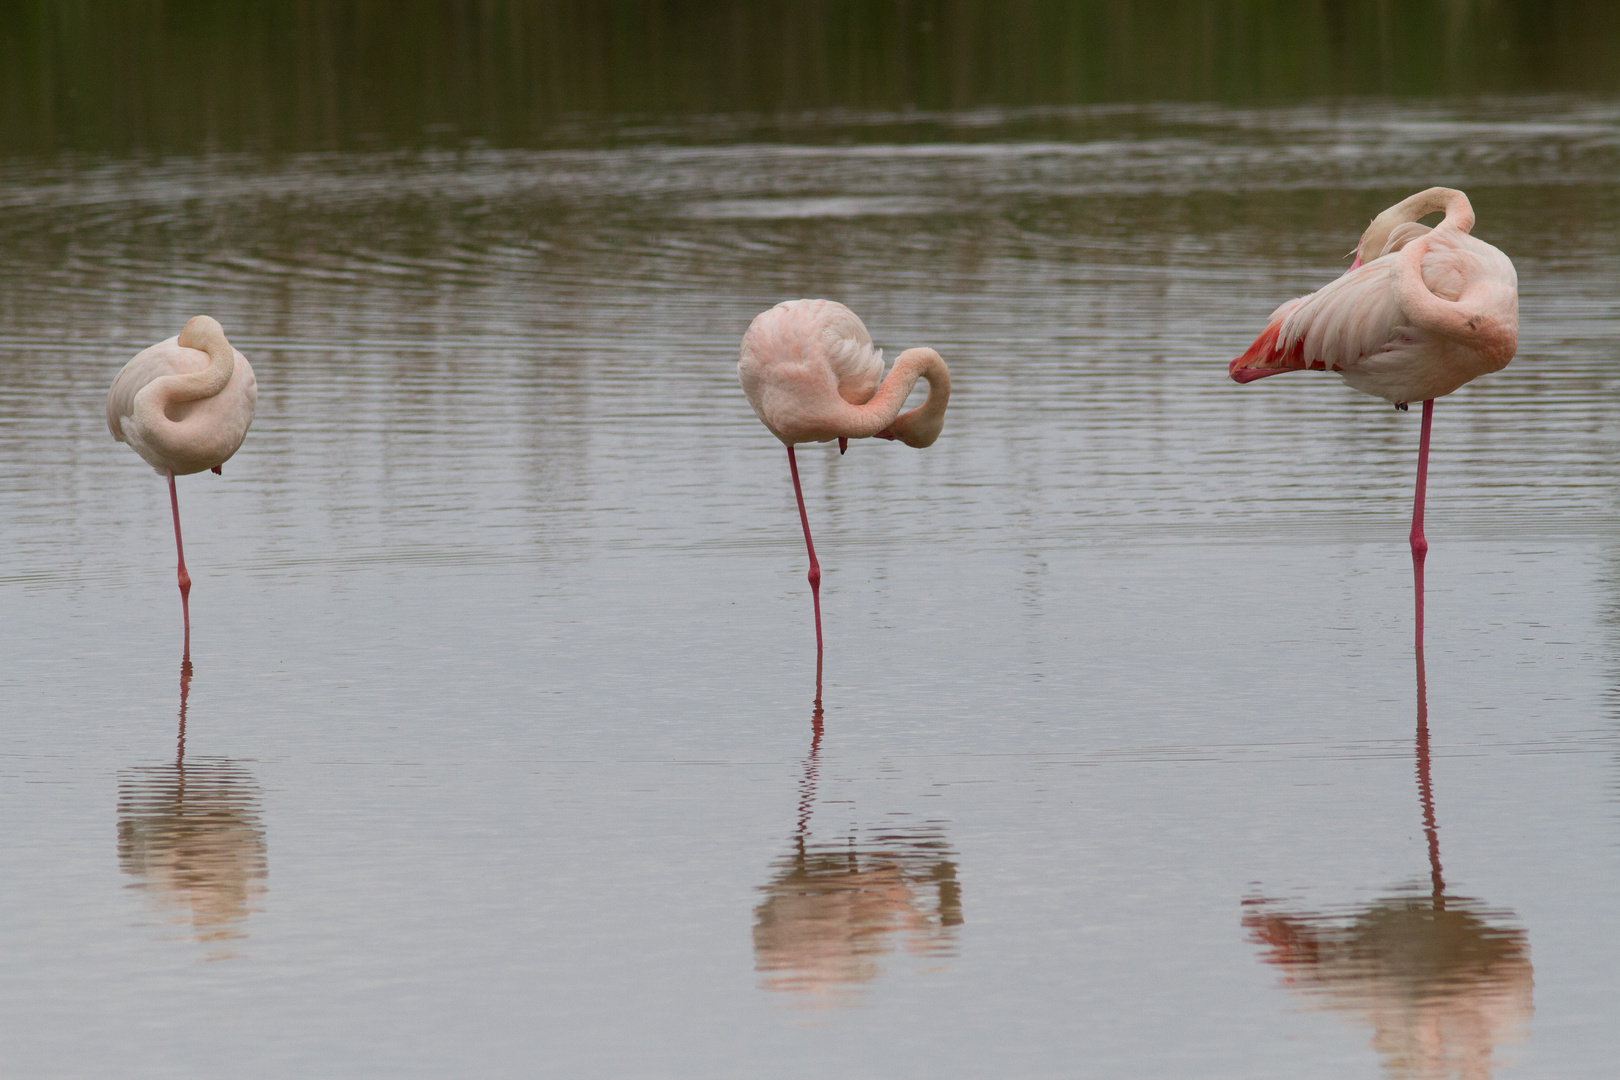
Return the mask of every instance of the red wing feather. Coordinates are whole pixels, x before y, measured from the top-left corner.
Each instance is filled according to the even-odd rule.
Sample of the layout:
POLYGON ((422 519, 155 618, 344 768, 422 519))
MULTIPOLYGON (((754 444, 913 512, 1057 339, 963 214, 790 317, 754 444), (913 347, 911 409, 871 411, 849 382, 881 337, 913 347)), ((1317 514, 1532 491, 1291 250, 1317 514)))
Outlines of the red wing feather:
POLYGON ((1229 371, 1231 378, 1236 382, 1245 383, 1273 375, 1295 370, 1326 370, 1323 361, 1307 362, 1304 357, 1303 340, 1296 341, 1290 348, 1279 348, 1278 341, 1282 325, 1282 318, 1271 322, 1244 354, 1231 361, 1229 371))

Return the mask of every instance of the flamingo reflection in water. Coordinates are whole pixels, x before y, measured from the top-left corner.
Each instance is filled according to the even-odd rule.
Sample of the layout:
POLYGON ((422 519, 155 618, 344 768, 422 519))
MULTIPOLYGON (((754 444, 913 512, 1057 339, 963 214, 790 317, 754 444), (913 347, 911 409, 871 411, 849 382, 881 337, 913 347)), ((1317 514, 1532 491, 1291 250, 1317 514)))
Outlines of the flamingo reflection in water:
POLYGON ((1423 643, 1423 559, 1415 558, 1417 711, 1416 768, 1430 868, 1428 887, 1406 890, 1342 917, 1319 913, 1285 911, 1279 902, 1261 898, 1246 900, 1243 921, 1253 942, 1264 947, 1264 959, 1282 970, 1290 988, 1329 1008, 1355 1014, 1374 1029, 1373 1043, 1389 1076, 1412 1080, 1452 1076, 1480 1080, 1492 1075, 1496 1047, 1525 1039, 1533 1011, 1533 975, 1526 935, 1511 913, 1447 891, 1443 875, 1431 775, 1423 643))
POLYGON ((198 941, 212 945, 243 938, 242 924, 263 897, 267 873, 266 842, 259 814, 259 789, 243 766, 224 758, 202 758, 187 762, 185 754, 187 700, 193 668, 188 653, 181 663, 179 730, 174 763, 129 769, 121 779, 118 808, 118 858, 121 869, 136 879, 131 886, 147 893, 161 912, 188 923, 198 941))
POLYGON ((955 954, 955 928, 963 922, 961 897, 954 857, 938 823, 885 828, 860 839, 853 832, 837 841, 816 843, 811 839, 810 821, 815 804, 823 714, 818 705, 814 715, 812 744, 801 783, 798 821, 791 851, 774 864, 772 880, 760 888, 765 897, 756 909, 753 935, 756 963, 764 989, 802 994, 801 1003, 817 1006, 851 1005, 881 972, 880 958, 892 952, 899 934, 907 954, 941 959, 955 954))

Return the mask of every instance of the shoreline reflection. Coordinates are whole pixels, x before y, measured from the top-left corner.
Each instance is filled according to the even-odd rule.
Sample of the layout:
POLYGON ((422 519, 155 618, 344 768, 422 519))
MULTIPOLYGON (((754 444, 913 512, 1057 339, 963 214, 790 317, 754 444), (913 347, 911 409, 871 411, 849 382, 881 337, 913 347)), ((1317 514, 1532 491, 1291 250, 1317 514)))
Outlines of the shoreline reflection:
POLYGON ((758 890, 765 896, 754 912, 755 970, 761 974, 761 989, 799 994, 800 1003, 815 1007, 852 1005, 882 972, 881 958, 900 948, 909 956, 945 958, 956 954, 956 929, 964 920, 955 857, 939 821, 887 826, 863 832, 853 828, 833 841, 814 841, 809 827, 816 800, 823 713, 818 698, 812 721, 812 742, 799 788, 798 820, 790 851, 772 864, 772 878, 758 890))
POLYGON ((1429 864, 1428 888, 1413 883, 1363 906, 1346 906, 1333 913, 1288 909, 1282 901, 1258 896, 1244 900, 1243 926, 1266 962, 1280 968, 1286 986, 1318 1007, 1349 1013, 1373 1029, 1372 1047, 1379 1053, 1387 1075, 1402 1079, 1454 1077, 1483 1080, 1493 1073, 1496 1047, 1526 1040, 1533 1011, 1533 972, 1526 933, 1513 912, 1446 890, 1432 781, 1423 643, 1423 567, 1421 558, 1414 560, 1417 708, 1416 771, 1429 864))
POLYGON ((260 791, 249 770, 233 760, 215 757, 185 760, 187 698, 193 669, 188 652, 182 661, 180 706, 176 756, 172 763, 131 768, 120 775, 117 814, 117 851, 120 870, 136 879, 127 886, 144 891, 167 922, 188 923, 198 942, 215 944, 246 938, 242 925, 264 896, 268 852, 260 812, 260 791))

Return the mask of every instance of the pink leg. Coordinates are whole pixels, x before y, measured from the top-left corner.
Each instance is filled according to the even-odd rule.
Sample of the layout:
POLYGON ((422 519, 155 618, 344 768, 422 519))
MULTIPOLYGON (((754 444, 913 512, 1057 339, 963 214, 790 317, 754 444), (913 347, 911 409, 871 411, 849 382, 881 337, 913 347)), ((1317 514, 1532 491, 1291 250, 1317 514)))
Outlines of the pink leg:
POLYGON ((1421 561, 1426 557, 1428 546, 1423 529, 1426 482, 1434 399, 1423 401, 1423 406, 1413 522, 1409 539, 1414 559, 1421 561))
POLYGON ((182 598, 183 615, 185 631, 185 653, 189 657, 189 592, 192 583, 184 562, 175 478, 172 473, 168 480, 174 522, 178 560, 178 583, 182 598))
MULTIPOLYGON (((809 558, 808 580, 812 590, 815 614, 815 622, 818 653, 818 675, 823 644, 819 603, 819 585, 821 578, 821 571, 814 551, 793 447, 789 445, 787 449, 797 502, 806 541, 809 558)), ((820 698, 819 678, 816 698, 820 698)))

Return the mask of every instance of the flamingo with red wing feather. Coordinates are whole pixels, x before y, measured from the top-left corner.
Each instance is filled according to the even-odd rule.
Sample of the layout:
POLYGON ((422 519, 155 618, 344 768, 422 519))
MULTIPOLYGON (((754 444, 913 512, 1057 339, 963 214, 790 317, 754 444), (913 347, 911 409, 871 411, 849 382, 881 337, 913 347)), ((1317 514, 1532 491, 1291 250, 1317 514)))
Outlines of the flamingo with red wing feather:
POLYGON ((1403 411, 1412 400, 1424 402, 1411 545, 1416 559, 1427 554, 1423 515, 1428 453, 1434 401, 1478 377, 1505 367, 1516 353, 1518 329, 1517 281, 1513 264, 1500 250, 1470 235, 1476 218, 1464 192, 1436 187, 1411 196, 1377 216, 1362 235, 1351 270, 1319 291, 1284 303, 1273 312, 1264 331, 1244 354, 1230 362, 1230 376, 1240 384, 1298 369, 1336 371, 1351 387, 1389 400, 1403 411), (1444 211, 1444 219, 1432 229, 1418 223, 1424 215, 1444 211))

